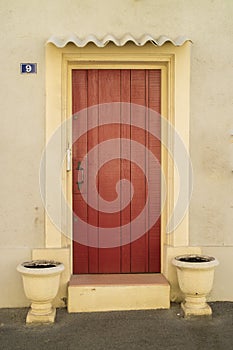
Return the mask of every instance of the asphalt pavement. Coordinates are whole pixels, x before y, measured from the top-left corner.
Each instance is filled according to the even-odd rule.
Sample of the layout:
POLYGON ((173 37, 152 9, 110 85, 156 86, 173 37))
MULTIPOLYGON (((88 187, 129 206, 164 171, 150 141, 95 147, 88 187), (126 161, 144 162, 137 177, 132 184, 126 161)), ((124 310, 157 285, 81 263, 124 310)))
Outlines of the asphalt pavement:
POLYGON ((179 304, 173 304, 169 310, 130 311, 118 312, 111 312, 68 314, 66 309, 58 309, 56 321, 54 324, 47 325, 26 325, 25 320, 27 312, 26 308, 16 309, 0 309, 0 350, 14 350, 18 349, 23 350, 31 349, 36 350, 84 350, 95 349, 100 350, 123 349, 127 350, 136 349, 146 349, 161 350, 165 349, 188 350, 221 350, 233 350, 233 303, 229 302, 210 303, 213 310, 213 317, 198 317, 187 319, 183 318, 179 304))

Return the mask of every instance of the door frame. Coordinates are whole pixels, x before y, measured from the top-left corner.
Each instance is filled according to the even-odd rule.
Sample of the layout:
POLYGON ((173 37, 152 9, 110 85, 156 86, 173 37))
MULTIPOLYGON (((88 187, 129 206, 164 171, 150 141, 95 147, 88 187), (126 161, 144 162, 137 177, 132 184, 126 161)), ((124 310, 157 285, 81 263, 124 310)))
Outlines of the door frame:
MULTIPOLYGON (((48 143, 55 130, 59 126, 72 115, 71 70, 77 68, 101 68, 115 69, 119 68, 138 69, 162 69, 162 92, 161 111, 163 116, 174 126, 181 137, 187 150, 189 150, 189 108, 190 62, 190 49, 191 43, 187 42, 178 48, 169 42, 160 47, 155 46, 150 42, 139 48, 131 42, 122 47, 117 47, 113 44, 109 44, 104 48, 98 48, 93 44, 89 44, 82 48, 70 43, 63 48, 59 48, 49 42, 46 47, 46 144, 48 143)), ((179 226, 172 233, 166 234, 166 226, 178 195, 179 183, 179 175, 174 164, 165 147, 161 144, 161 167, 167 183, 167 195, 165 205, 161 215, 161 272, 167 275, 170 267, 170 257, 173 253, 167 249, 179 247, 188 247, 189 233, 188 219, 189 215, 188 210, 179 226)), ((67 248, 70 252, 70 263, 72 259, 72 218, 63 207, 62 201, 56 205, 60 216, 60 227, 54 225, 47 213, 45 220, 45 248, 67 248)), ((64 164, 62 171, 62 190, 68 203, 72 206, 72 172, 67 172, 64 164)), ((60 158, 63 158, 67 148, 72 143, 71 128, 68 127, 65 132, 61 133, 60 144, 60 158)), ((174 148, 173 135, 167 131, 162 123, 161 133, 168 140, 169 146, 174 148)), ((49 164, 45 164, 45 180, 47 177, 47 171, 49 164)), ((45 187, 45 203, 47 200, 48 187, 45 187)), ((188 176, 188 165, 183 167, 188 176)))

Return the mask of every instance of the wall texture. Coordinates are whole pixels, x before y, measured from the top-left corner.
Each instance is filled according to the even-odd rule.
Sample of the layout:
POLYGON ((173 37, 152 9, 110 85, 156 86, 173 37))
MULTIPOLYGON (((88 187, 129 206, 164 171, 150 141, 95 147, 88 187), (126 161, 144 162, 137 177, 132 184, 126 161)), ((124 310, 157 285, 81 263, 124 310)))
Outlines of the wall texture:
POLYGON ((142 0, 83 0, 34 0, 30 1, 0 0, 0 72, 1 82, 0 103, 1 119, 0 138, 1 152, 0 245, 0 270, 1 276, 0 307, 22 306, 27 304, 20 286, 20 279, 15 270, 16 264, 31 257, 31 248, 40 248, 44 246, 44 212, 40 197, 38 181, 38 172, 42 151, 44 146, 45 108, 45 42, 52 35, 63 36, 74 33, 81 38, 93 33, 100 37, 110 33, 120 37, 126 33, 139 37, 146 32, 156 36, 167 35, 173 38, 179 35, 185 35, 193 41, 191 60, 191 116, 190 149, 194 172, 194 187, 190 210, 190 245, 202 246, 204 252, 218 256, 221 264, 218 269, 212 300, 233 300, 233 290, 229 277, 233 248, 233 197, 232 193, 233 145, 229 136, 233 131, 233 104, 232 100, 233 82, 233 65, 232 61, 233 47, 232 37, 233 33, 233 2, 229 0, 168 0, 164 1, 142 0), (20 62, 38 62, 38 74, 25 76, 20 74, 19 68, 20 62))

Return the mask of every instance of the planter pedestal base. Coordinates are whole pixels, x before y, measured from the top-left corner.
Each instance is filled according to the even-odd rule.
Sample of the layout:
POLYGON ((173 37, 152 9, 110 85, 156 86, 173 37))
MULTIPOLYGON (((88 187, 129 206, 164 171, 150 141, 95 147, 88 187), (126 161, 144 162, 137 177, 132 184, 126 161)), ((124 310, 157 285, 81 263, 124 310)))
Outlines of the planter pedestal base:
POLYGON ((36 314, 35 315, 31 309, 30 309, 27 315, 26 319, 26 323, 54 323, 56 315, 56 310, 54 307, 51 312, 52 313, 42 315, 36 314))
POLYGON ((184 313, 185 318, 186 317, 193 316, 211 316, 212 314, 212 310, 210 306, 205 302, 206 298, 196 298, 186 297, 185 301, 181 303, 181 307, 184 313))
POLYGON ((36 301, 32 301, 31 307, 29 311, 26 319, 26 323, 54 323, 56 314, 56 309, 52 306, 51 301, 41 302, 36 301))

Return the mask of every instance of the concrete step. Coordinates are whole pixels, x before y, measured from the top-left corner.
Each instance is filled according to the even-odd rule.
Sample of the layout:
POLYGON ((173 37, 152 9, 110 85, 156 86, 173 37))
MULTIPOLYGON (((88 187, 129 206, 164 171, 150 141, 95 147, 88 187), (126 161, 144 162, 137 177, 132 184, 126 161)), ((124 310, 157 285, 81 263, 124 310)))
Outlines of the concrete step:
POLYGON ((90 274, 86 275, 72 275, 68 287, 68 312, 93 312, 102 311, 125 310, 156 309, 168 309, 170 306, 170 286, 165 277, 161 274, 94 274, 90 274))

